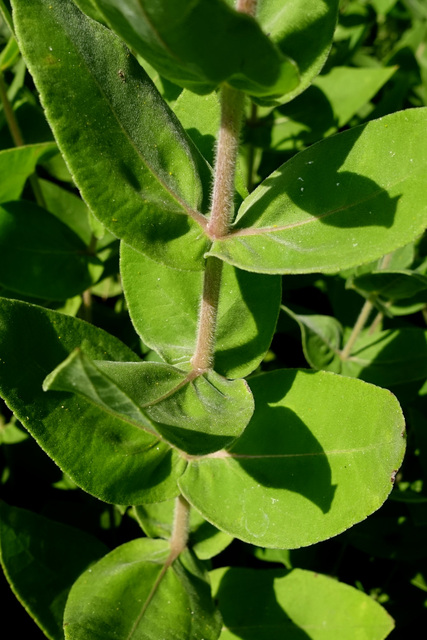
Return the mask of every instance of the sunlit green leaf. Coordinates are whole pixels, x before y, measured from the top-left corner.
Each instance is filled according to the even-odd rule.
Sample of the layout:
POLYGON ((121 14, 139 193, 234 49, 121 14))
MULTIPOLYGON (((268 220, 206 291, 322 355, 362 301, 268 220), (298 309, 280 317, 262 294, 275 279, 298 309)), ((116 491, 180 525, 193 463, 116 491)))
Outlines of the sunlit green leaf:
POLYGON ((205 219, 197 210, 206 206, 208 194, 198 175, 201 170, 206 187, 210 173, 205 163, 136 60, 112 33, 80 12, 70 0, 52 3, 48 0, 35 0, 30 5, 24 0, 14 0, 14 17, 20 45, 40 93, 47 117, 66 159, 74 179, 87 203, 106 228, 132 246, 161 262, 166 262, 185 269, 200 269, 206 244, 202 229, 205 219))
POLYGON ((378 509, 391 491, 395 474, 401 463, 405 445, 403 434, 404 422, 399 405, 390 392, 354 379, 337 376, 333 373, 280 370, 252 378, 250 382, 256 405, 256 412, 241 438, 227 450, 191 460, 179 483, 185 497, 208 520, 221 529, 245 541, 261 546, 276 548, 293 548, 309 545, 340 533, 378 509))
POLYGON ((212 602, 207 575, 190 553, 186 551, 172 563, 168 562, 169 546, 164 540, 136 539, 117 548, 82 575, 72 588, 65 611, 64 626, 66 640, 113 640, 131 638, 138 640, 168 638, 176 640, 216 640, 220 633, 221 619, 212 602))
POLYGON ((203 96, 199 96, 188 90, 183 90, 173 106, 173 110, 186 131, 211 166, 214 164, 215 145, 216 139, 220 124, 220 105, 219 96, 216 92, 203 96))
POLYGON ((169 499, 177 495, 176 478, 182 473, 186 463, 168 446, 155 437, 107 413, 81 397, 67 393, 43 392, 42 385, 45 377, 77 347, 84 343, 88 357, 99 360, 138 361, 138 357, 120 341, 94 326, 68 316, 18 301, 0 299, 0 394, 18 418, 40 445, 79 486, 100 499, 118 504, 135 504, 169 499))
POLYGON ((230 235, 214 242, 209 253, 243 269, 268 273, 286 273, 333 272, 374 260, 417 238, 426 226, 427 199, 423 179, 427 164, 427 150, 417 142, 427 126, 427 108, 419 108, 396 113, 321 141, 295 156, 266 179, 243 203, 230 235))
POLYGON ((395 73, 396 67, 361 68, 353 67, 333 67, 327 74, 319 75, 302 95, 277 111, 277 118, 272 127, 270 145, 277 150, 292 149, 299 149, 335 132, 347 124, 354 115, 372 98, 376 95, 381 88, 395 73))
POLYGON ((224 567, 210 573, 214 594, 218 601, 224 624, 221 640, 243 639, 250 640, 334 640, 384 640, 394 627, 393 620, 380 604, 361 591, 334 579, 314 572, 297 569, 287 572, 283 570, 259 570, 224 567))
POLYGON ((281 52, 261 30, 253 19, 242 13, 238 14, 222 0, 194 0, 190 5, 184 0, 159 0, 154 4, 146 0, 92 0, 112 28, 136 51, 158 70, 160 74, 179 85, 201 94, 212 92, 220 83, 225 82, 252 95, 271 96, 286 94, 297 86, 299 81, 297 68, 293 61, 281 52))
POLYGON ((44 383, 44 390, 67 391, 77 393, 105 411, 156 436, 159 432, 169 442, 192 454, 208 453, 222 448, 239 436, 249 421, 253 411, 253 400, 245 380, 229 381, 212 371, 197 376, 193 371, 186 372, 169 365, 151 362, 147 363, 92 361, 77 349, 47 377, 44 383))

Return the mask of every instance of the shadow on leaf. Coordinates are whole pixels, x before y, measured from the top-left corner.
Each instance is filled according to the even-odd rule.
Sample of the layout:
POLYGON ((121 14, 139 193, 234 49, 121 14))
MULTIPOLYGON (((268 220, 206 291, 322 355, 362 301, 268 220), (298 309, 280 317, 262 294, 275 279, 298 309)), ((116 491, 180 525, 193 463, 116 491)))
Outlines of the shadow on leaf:
POLYGON ((315 504, 323 513, 327 513, 331 507, 336 488, 331 482, 331 470, 327 456, 319 442, 291 408, 283 407, 271 407, 265 399, 260 399, 255 396, 257 411, 241 437, 230 450, 245 472, 265 487, 280 488, 300 494, 315 504))
POLYGON ((263 634, 268 633, 269 640, 278 640, 285 637, 294 640, 307 640, 311 637, 302 629, 296 625, 277 601, 274 589, 275 580, 283 578, 289 573, 285 570, 254 570, 231 568, 226 571, 220 582, 216 596, 223 619, 224 625, 234 636, 246 640, 258 640, 261 628, 263 634))

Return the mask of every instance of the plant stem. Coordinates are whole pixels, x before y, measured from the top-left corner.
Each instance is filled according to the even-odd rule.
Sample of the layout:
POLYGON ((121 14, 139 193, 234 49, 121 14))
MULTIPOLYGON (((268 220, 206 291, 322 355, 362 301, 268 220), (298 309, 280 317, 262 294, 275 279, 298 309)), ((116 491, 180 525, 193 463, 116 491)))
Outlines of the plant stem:
MULTIPOLYGON (((354 326, 349 338, 343 349, 341 350, 340 355, 341 359, 345 360, 349 357, 351 350, 359 335, 365 326, 371 312, 374 307, 373 301, 379 296, 375 295, 368 299, 365 303, 354 326)), ((388 253, 381 260, 378 269, 380 270, 384 270, 390 265, 393 253, 388 253)), ((374 320, 370 329, 369 333, 372 334, 383 317, 383 313, 379 313, 374 320)))
MULTIPOLYGON (((243 92, 224 84, 221 88, 221 121, 217 144, 210 218, 206 230, 211 239, 220 238, 228 234, 234 206, 235 180, 236 164, 239 145, 239 139, 244 109, 245 96, 243 92)), ((215 339, 223 262, 216 257, 207 257, 204 275, 203 292, 199 312, 198 326, 195 351, 192 361, 193 370, 202 373, 213 367, 215 339)), ((237 0, 235 10, 254 15, 256 8, 256 0, 237 0)))
POLYGON ((237 0, 236 3, 236 10, 254 16, 256 11, 256 8, 257 0, 237 0))
POLYGON ((172 535, 170 541, 170 554, 168 560, 169 566, 179 555, 186 547, 188 542, 188 541, 190 506, 183 496, 176 497, 174 518, 172 535))
POLYGON ((355 324, 348 340, 344 347, 340 353, 341 360, 345 360, 350 356, 351 350, 359 335, 365 326, 371 312, 374 307, 373 303, 368 299, 364 304, 357 320, 355 324))
MULTIPOLYGON (((13 140, 16 147, 24 146, 25 143, 17 120, 11 104, 7 95, 7 89, 2 72, 0 72, 0 99, 2 103, 7 124, 13 140)), ((46 205, 36 174, 33 174, 28 178, 37 203, 41 207, 46 208, 46 205)))
MULTIPOLYGON (((212 239, 227 235, 233 211, 236 162, 239 144, 239 138, 244 106, 244 94, 240 91, 223 84, 221 91, 221 122, 217 147, 212 198, 211 213, 207 231, 212 239)), ((201 373, 211 368, 213 364, 219 297, 223 262, 217 258, 209 256, 206 261, 206 267, 204 275, 203 292, 200 307, 195 353, 192 359, 193 369, 201 373)))
POLYGON ((17 147, 25 145, 20 128, 15 116, 12 106, 8 98, 6 85, 4 81, 3 73, 0 71, 0 96, 4 111, 6 120, 14 143, 17 147))
POLYGON ((239 145, 239 138, 244 106, 244 93, 225 84, 221 87, 221 121, 218 139, 216 156, 214 180, 210 220, 207 227, 208 232, 212 239, 222 237, 227 234, 233 210, 235 187, 235 180, 236 162, 239 145))
POLYGON ((379 311, 371 324, 369 328, 368 334, 371 335, 375 332, 378 326, 384 318, 384 314, 380 311, 380 313, 379 311))
POLYGON ((218 309, 222 270, 223 265, 222 261, 214 257, 208 257, 204 276, 203 291, 199 314, 199 320, 195 353, 192 359, 192 363, 193 369, 202 373, 213 366, 213 360, 218 309))

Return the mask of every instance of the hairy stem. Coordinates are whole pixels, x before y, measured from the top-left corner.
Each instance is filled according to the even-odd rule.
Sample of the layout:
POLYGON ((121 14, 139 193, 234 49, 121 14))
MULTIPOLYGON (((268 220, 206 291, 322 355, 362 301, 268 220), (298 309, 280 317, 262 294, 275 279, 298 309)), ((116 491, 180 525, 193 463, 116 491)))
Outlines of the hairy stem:
POLYGON ((6 120, 10 132, 15 145, 15 146, 19 147, 24 145, 24 142, 20 128, 16 118, 11 104, 8 98, 6 84, 5 84, 3 75, 0 71, 0 96, 3 107, 6 120))
POLYGON ((374 334, 384 317, 384 315, 382 312, 378 312, 376 316, 371 324, 369 328, 368 334, 370 335, 374 334))
MULTIPOLYGON (((234 204, 234 189, 236 162, 239 144, 239 137, 244 105, 244 93, 223 84, 221 91, 221 122, 217 147, 212 198, 211 213, 207 231, 212 238, 227 236, 232 216, 234 204)), ((203 292, 200 308, 195 352, 192 361, 193 370, 203 372, 213 367, 213 359, 222 269, 222 261, 214 257, 208 257, 206 261, 206 267, 204 275, 203 292)))
MULTIPOLYGON (((15 145, 16 147, 24 146, 24 140, 17 120, 11 104, 7 95, 7 90, 1 70, 0 73, 0 99, 2 103, 7 124, 15 145)), ((46 208, 46 204, 43 196, 41 190, 36 174, 33 174, 28 178, 37 203, 41 207, 46 208)))
POLYGON ((235 187, 235 180, 236 162, 239 145, 239 138, 244 106, 244 93, 227 85, 223 85, 221 89, 221 121, 218 139, 210 220, 206 230, 212 238, 222 237, 227 234, 233 210, 235 187))
MULTIPOLYGON (((223 83, 221 90, 221 120, 217 144, 210 218, 206 230, 208 234, 212 239, 224 237, 228 234, 234 208, 235 176, 240 132, 244 109, 244 93, 223 83)), ((213 367, 217 319, 222 270, 222 261, 214 257, 207 257, 204 275, 203 292, 199 312, 198 326, 195 351, 192 361, 192 369, 201 373, 213 367)), ((254 15, 256 8, 256 0, 237 0, 236 7, 238 11, 254 15)))
POLYGON ((206 262, 206 267, 204 275, 203 292, 199 313, 199 320, 195 353, 192 359, 192 363, 193 369, 201 373, 209 369, 213 366, 213 357, 214 351, 220 289, 223 263, 217 258, 213 257, 209 257, 206 262))
POLYGON ((183 496, 176 497, 174 518, 172 535, 170 541, 170 555, 168 559, 168 565, 173 564, 172 563, 186 547, 188 542, 189 524, 190 506, 183 496))
POLYGON ((237 0, 236 3, 236 10, 254 16, 256 11, 257 0, 237 0))

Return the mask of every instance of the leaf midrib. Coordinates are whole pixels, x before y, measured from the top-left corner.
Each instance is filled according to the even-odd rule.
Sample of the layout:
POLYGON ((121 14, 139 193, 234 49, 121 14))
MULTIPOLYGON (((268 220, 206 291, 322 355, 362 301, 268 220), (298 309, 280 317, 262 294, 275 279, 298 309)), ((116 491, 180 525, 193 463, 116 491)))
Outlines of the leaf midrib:
MULTIPOLYGON (((228 235, 215 239, 222 242, 241 236, 255 236, 283 231, 303 226, 307 224, 312 224, 318 221, 340 212, 349 210, 376 198, 383 193, 388 193, 389 190, 404 182, 412 175, 420 170, 420 166, 398 180, 387 185, 387 187, 381 187, 374 191, 364 198, 325 212, 319 215, 313 215, 308 219, 285 225, 275 225, 268 227, 254 227, 231 230, 228 235)), ((240 224, 246 216, 251 210, 251 206, 249 206, 240 219, 238 219, 240 224)), ((259 203, 262 196, 254 202, 254 206, 259 203)), ((421 167, 425 166, 426 162, 423 162, 421 167)))
POLYGON ((189 457, 190 461, 202 462, 206 460, 219 459, 225 460, 228 459, 249 459, 280 459, 306 457, 312 457, 323 456, 327 457, 331 455, 339 455, 353 453, 360 453, 390 446, 393 442, 390 440, 385 442, 375 443, 362 447, 358 447, 350 449, 341 449, 326 451, 311 452, 284 454, 251 454, 233 453, 232 451, 222 450, 203 456, 195 456, 189 457))

